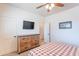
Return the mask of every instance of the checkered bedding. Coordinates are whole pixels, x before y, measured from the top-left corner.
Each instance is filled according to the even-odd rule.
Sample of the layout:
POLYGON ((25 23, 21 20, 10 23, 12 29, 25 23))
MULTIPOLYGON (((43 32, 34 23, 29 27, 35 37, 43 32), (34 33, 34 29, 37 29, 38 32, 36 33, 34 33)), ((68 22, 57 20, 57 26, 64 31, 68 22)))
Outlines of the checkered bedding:
POLYGON ((63 43, 53 42, 49 43, 48 43, 41 46, 33 49, 29 52, 28 56, 79 56, 79 48, 74 46, 63 43))

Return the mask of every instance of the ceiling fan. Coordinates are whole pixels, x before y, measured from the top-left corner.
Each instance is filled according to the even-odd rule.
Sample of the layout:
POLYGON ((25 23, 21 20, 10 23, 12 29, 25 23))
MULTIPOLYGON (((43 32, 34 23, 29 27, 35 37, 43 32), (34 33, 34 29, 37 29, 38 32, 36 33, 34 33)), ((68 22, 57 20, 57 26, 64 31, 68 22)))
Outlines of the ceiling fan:
POLYGON ((44 7, 46 8, 49 13, 52 9, 52 8, 57 6, 58 7, 63 7, 65 5, 62 3, 48 3, 41 5, 35 8, 38 9, 44 7))

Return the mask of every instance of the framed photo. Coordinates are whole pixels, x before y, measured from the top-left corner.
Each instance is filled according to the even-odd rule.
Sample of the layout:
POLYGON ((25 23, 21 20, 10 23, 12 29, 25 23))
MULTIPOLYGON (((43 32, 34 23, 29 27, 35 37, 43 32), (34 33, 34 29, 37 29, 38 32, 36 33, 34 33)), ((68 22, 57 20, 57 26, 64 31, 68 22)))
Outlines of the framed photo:
POLYGON ((71 29, 72 27, 72 21, 67 21, 65 22, 60 22, 59 25, 59 29, 71 29))

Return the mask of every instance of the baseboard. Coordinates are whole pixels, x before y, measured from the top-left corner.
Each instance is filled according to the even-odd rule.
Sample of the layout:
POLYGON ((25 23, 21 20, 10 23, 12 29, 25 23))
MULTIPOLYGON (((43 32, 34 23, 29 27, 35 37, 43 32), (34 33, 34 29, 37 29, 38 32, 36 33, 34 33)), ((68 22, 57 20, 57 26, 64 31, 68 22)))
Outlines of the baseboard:
POLYGON ((17 53, 17 51, 13 51, 2 55, 0 56, 6 56, 11 53, 17 53))

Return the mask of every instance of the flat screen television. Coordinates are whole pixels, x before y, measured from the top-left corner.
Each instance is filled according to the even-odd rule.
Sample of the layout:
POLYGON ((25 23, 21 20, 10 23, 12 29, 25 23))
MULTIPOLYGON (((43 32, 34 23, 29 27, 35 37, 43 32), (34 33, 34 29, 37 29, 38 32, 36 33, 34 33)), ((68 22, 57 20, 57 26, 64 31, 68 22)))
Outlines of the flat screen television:
POLYGON ((34 22, 28 21, 23 21, 23 29, 34 29, 34 22))

